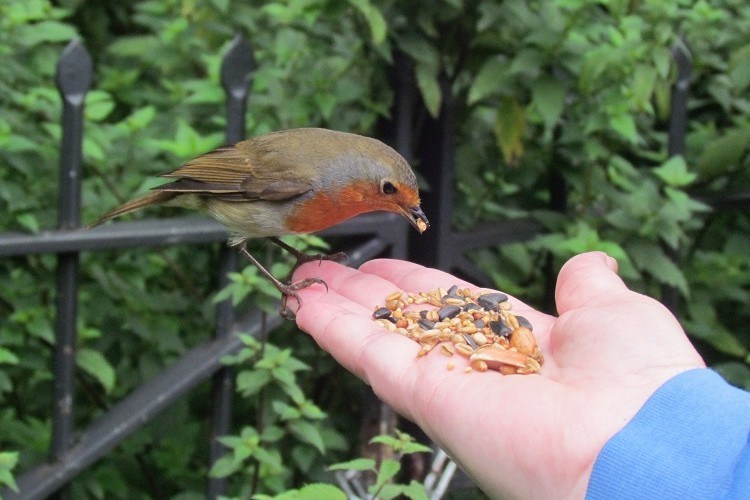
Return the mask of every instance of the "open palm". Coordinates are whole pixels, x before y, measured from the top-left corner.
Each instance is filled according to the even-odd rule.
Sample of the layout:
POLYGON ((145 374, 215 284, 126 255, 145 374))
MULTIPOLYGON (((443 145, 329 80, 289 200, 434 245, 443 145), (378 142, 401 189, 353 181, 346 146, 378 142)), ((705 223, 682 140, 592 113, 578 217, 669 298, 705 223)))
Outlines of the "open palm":
POLYGON ((299 291, 304 304, 297 313, 297 324, 348 369, 373 387, 376 394, 403 416, 414 421, 466 471, 490 496, 508 498, 583 498, 596 456, 609 438, 622 428, 659 386, 679 372, 705 366, 673 316, 658 302, 627 289, 616 273, 616 262, 600 252, 573 257, 561 270, 555 295, 559 317, 543 314, 511 297, 514 311, 530 320, 545 360, 540 375, 501 375, 494 371, 463 373, 467 360, 455 355, 456 370, 446 370, 447 358, 437 350, 417 359, 419 345, 406 337, 390 333, 371 320, 372 309, 396 289, 409 292, 427 291, 444 286, 476 287, 446 273, 407 262, 382 259, 363 264, 358 271, 330 262, 305 264, 296 273, 295 280, 313 276, 323 278, 330 290, 318 285, 299 291))

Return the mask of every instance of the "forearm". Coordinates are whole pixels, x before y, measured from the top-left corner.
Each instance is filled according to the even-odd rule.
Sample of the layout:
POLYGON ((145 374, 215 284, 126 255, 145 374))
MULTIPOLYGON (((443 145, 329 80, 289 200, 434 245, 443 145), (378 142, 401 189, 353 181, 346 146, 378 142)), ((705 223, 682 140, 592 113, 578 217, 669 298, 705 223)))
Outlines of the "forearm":
POLYGON ((597 458, 587 492, 588 499, 635 498, 745 498, 750 492, 750 394, 729 385, 714 372, 704 369, 689 371, 672 378, 655 392, 627 426, 609 440, 597 458))

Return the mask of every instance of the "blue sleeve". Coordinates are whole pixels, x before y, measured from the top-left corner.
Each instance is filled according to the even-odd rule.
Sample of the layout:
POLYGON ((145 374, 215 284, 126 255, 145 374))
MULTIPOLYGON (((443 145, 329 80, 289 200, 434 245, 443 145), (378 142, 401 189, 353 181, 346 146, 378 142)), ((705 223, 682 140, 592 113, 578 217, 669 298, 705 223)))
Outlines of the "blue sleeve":
POLYGON ((589 483, 586 498, 591 500, 610 499, 750 499, 750 394, 728 384, 716 373, 707 369, 696 369, 681 374, 669 380, 654 393, 630 422, 607 442, 597 458, 589 483))

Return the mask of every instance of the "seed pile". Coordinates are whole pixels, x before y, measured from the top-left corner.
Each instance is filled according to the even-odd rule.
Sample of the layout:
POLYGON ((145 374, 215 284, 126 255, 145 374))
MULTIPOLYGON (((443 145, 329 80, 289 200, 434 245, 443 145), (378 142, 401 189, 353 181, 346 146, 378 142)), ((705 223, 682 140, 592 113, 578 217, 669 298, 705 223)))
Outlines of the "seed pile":
MULTIPOLYGON (((460 289, 456 285, 447 290, 439 288, 430 292, 408 293, 396 291, 386 297, 385 306, 376 308, 372 315, 373 319, 388 330, 405 336, 420 344, 421 348, 416 356, 423 356, 439 345, 441 353, 449 357, 456 353, 469 359, 470 365, 465 371, 486 371, 490 369, 505 374, 527 374, 538 373, 543 362, 543 357, 537 345, 532 326, 528 320, 511 312, 511 305, 506 294, 497 292, 480 294, 473 294, 468 288, 460 289), (438 309, 420 310, 406 309, 412 305, 431 305, 438 309)), ((448 370, 455 367, 454 362, 448 362, 448 370)))

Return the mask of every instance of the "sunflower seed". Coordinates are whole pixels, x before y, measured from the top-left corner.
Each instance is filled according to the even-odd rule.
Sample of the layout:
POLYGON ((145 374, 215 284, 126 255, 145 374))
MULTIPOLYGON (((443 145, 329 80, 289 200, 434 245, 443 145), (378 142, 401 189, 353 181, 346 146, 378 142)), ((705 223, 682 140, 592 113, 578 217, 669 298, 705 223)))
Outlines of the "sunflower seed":
POLYGON ((453 305, 447 305, 438 310, 438 316, 441 321, 448 318, 452 318, 456 316, 461 310, 461 308, 457 306, 453 305))
POLYGON ((496 293, 489 293, 481 295, 477 298, 477 303, 484 308, 492 311, 497 310, 499 304, 508 300, 508 296, 503 293, 498 292, 496 293))
POLYGON ((393 312, 389 309, 385 307, 381 307, 374 311, 372 316, 376 319, 385 319, 391 316, 393 312))

